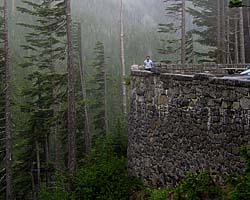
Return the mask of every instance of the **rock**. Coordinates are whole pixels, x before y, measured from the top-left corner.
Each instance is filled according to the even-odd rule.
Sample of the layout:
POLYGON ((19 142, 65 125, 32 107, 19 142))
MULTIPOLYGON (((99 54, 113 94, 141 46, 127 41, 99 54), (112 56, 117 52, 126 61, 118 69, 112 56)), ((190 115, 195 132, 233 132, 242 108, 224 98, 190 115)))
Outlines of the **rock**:
POLYGON ((242 109, 247 110, 250 108, 250 98, 244 97, 240 99, 240 105, 242 109))
POLYGON ((238 110, 240 107, 240 103, 238 102, 234 102, 232 107, 234 110, 238 110))
POLYGON ((135 65, 135 64, 131 66, 131 70, 139 70, 139 65, 135 65))

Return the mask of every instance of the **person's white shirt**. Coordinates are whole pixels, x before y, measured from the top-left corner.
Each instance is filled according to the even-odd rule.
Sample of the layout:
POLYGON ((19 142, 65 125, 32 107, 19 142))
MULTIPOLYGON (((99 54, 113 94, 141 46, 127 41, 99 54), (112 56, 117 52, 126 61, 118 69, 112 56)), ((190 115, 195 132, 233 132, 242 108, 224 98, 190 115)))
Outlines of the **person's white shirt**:
POLYGON ((144 65, 145 69, 151 69, 153 65, 153 64, 152 60, 149 59, 148 61, 147 58, 144 62, 144 65))

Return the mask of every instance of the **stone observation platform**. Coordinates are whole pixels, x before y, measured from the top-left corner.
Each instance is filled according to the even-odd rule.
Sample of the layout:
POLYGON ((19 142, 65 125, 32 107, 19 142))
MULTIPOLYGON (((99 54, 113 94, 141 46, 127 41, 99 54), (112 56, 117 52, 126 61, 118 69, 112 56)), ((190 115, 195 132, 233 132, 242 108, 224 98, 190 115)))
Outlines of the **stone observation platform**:
POLYGON ((249 65, 181 65, 161 65, 159 64, 152 69, 153 72, 144 71, 135 66, 132 69, 132 83, 131 106, 129 118, 128 167, 128 173, 133 176, 139 177, 149 184, 159 186, 171 186, 175 185, 185 176, 187 172, 197 172, 207 170, 214 174, 219 182, 224 182, 224 176, 236 173, 241 172, 243 163, 239 155, 241 145, 250 145, 250 80, 249 76, 227 75, 233 72, 227 69, 233 69, 236 73, 245 69, 249 65))

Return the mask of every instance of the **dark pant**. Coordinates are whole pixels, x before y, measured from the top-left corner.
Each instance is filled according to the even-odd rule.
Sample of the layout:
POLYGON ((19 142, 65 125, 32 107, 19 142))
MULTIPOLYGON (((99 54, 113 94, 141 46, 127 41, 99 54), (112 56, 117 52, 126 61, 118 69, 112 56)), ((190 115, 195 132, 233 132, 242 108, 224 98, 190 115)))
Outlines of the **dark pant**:
POLYGON ((151 68, 146 68, 148 69, 144 69, 147 71, 151 71, 151 68))

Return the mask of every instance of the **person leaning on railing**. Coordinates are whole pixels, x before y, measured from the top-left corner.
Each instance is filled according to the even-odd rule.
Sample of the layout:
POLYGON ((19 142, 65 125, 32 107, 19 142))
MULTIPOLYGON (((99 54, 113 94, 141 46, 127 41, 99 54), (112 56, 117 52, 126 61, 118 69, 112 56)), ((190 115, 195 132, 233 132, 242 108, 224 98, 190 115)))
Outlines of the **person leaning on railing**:
POLYGON ((150 56, 147 56, 144 62, 144 69, 148 71, 151 71, 153 64, 152 59, 151 61, 150 56))

